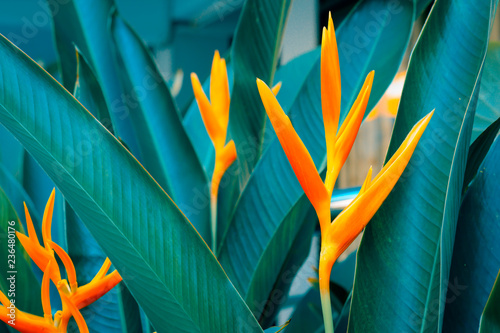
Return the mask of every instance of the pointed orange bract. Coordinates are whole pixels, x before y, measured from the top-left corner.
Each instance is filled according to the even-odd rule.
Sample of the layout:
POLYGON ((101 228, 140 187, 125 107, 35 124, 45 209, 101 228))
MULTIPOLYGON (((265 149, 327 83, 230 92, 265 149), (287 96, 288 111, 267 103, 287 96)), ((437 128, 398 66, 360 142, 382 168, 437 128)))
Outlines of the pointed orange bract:
POLYGON ((44 316, 41 317, 26 313, 16 308, 15 313, 16 317, 15 326, 9 324, 10 316, 9 310, 10 302, 0 290, 0 319, 22 332, 66 332, 69 321, 73 316, 81 332, 89 332, 84 319, 79 310, 95 301, 117 285, 122 279, 116 270, 106 276, 111 263, 107 257, 101 269, 91 282, 78 288, 74 264, 68 254, 57 244, 51 241, 51 227, 55 194, 54 189, 47 203, 42 224, 42 234, 45 246, 40 246, 31 217, 25 205, 25 209, 28 233, 28 237, 20 232, 16 232, 17 237, 28 254, 36 264, 44 273, 41 288, 41 299, 44 316), (62 310, 56 312, 53 319, 50 298, 50 283, 51 279, 56 286, 59 292, 63 306, 62 310), (59 256, 65 267, 69 282, 61 278, 60 268, 55 258, 54 251, 59 256))
POLYGON ((261 80, 257 78, 257 85, 264 106, 278 138, 303 190, 317 212, 322 212, 327 206, 329 209, 329 200, 327 191, 318 173, 313 160, 302 141, 294 129, 289 118, 282 109, 275 96, 266 84, 261 80))

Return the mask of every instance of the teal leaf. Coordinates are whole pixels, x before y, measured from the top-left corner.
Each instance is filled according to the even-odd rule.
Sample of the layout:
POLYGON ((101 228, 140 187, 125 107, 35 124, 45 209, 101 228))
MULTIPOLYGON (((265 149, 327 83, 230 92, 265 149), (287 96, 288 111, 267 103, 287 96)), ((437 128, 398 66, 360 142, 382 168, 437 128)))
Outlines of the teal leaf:
POLYGON ((498 74, 500 63, 500 42, 490 42, 487 53, 482 76, 478 103, 474 120, 471 142, 475 141, 486 128, 497 119, 500 118, 500 96, 498 93, 498 88, 500 85, 500 78, 498 74))
POLYGON ((260 327, 200 235, 172 201, 137 161, 79 102, 33 61, 2 36, 0 40, 0 121, 23 145, 33 155, 56 184, 118 271, 134 297, 142 307, 158 332, 233 332, 243 329, 249 332, 262 332, 260 327), (72 152, 76 152, 81 143, 91 143, 92 154, 83 155, 78 160, 72 152))
POLYGON ((477 332, 481 316, 500 265, 500 186, 500 140, 496 140, 490 151, 486 157, 477 176, 466 193, 461 206, 458 221, 447 295, 446 300, 443 328, 444 332, 477 332))
POLYGON ((495 139, 500 129, 500 118, 496 119, 489 127, 485 129, 483 133, 478 137, 470 147, 469 150, 464 178, 463 192, 464 194, 469 185, 476 175, 483 161, 495 139))
POLYGON ((500 322, 498 314, 500 307, 500 270, 493 287, 489 297, 481 318, 481 322, 479 330, 480 333, 496 333, 500 332, 500 322))
POLYGON ((0 289, 9 300, 13 299, 16 307, 25 312, 37 315, 43 315, 41 303, 41 295, 40 286, 31 268, 31 263, 28 258, 27 254, 15 234, 15 230, 25 233, 18 216, 5 192, 0 187, 0 234, 1 244, 0 253, 2 260, 0 260, 0 289))
POLYGON ((413 51, 386 160, 391 157, 412 127, 417 121, 434 109, 435 113, 420 141, 406 169, 391 193, 365 230, 358 253, 356 271, 349 322, 349 332, 370 331, 441 332, 447 286, 466 161, 479 87, 481 69, 484 61, 495 4, 488 0, 463 2, 458 6, 447 0, 437 0, 413 51))
POLYGON ((145 46, 130 28, 115 12, 112 19, 111 27, 117 53, 117 57, 122 65, 123 82, 125 89, 130 91, 135 101, 135 108, 131 109, 131 113, 144 166, 174 201, 192 223, 206 242, 210 242, 210 204, 200 205, 195 200, 196 196, 209 199, 208 182, 193 147, 197 142, 191 143, 181 123, 174 100, 155 63, 145 46))
POLYGON ((85 107, 90 112, 96 117, 96 119, 112 133, 114 133, 111 119, 101 87, 92 69, 83 55, 76 49, 77 61, 77 76, 73 94, 77 100, 79 100, 85 107))
POLYGON ((256 78, 260 78, 269 85, 272 84, 280 53, 283 34, 291 0, 247 0, 243 7, 234 37, 231 53, 231 60, 235 78, 231 98, 229 128, 229 132, 236 145, 238 156, 237 162, 240 166, 239 177, 245 184, 261 154, 266 114, 259 95, 256 84, 256 78))
POLYGON ((132 129, 132 121, 130 116, 128 91, 121 91, 118 74, 119 70, 116 66, 112 50, 111 38, 109 32, 109 16, 114 7, 114 0, 67 0, 63 1, 50 2, 49 7, 52 13, 56 46, 61 62, 64 86, 70 91, 74 88, 77 66, 75 52, 75 45, 85 57, 94 72, 97 79, 102 88, 116 135, 125 141, 137 158, 142 158, 137 154, 138 150, 135 135, 132 129))

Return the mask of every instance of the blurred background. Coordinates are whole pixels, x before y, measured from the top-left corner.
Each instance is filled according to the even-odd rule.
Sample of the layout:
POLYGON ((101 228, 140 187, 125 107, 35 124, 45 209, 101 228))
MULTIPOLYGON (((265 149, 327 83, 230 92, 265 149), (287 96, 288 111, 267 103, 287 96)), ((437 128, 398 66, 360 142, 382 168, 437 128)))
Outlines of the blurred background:
MULTIPOLYGON (((208 77, 214 50, 218 49, 222 55, 227 54, 244 0, 144 0, 139 2, 131 0, 114 0, 121 14, 147 44, 154 55, 165 79, 169 83, 180 109, 184 112, 192 100, 192 94, 189 73, 195 72, 202 78, 208 77)), ((415 43, 431 7, 432 2, 416 21, 408 50, 397 77, 382 99, 362 126, 354 147, 341 173, 337 184, 339 188, 358 186, 362 183, 369 167, 373 166, 375 174, 379 171, 384 160, 392 129, 393 122, 404 81, 404 77, 413 43, 415 43)), ((67 0, 0 0, 0 32, 40 64, 55 77, 59 75, 57 54, 55 49, 50 11, 47 4, 52 2, 63 3, 67 0)), ((349 0, 294 0, 285 32, 281 61, 283 65, 297 56, 312 50, 319 45, 321 29, 326 23, 330 11, 337 27, 340 23, 340 19, 356 5, 357 1, 349 0)), ((500 41, 500 13, 498 10, 491 37, 492 40, 500 41)), ((294 82, 284 82, 285 86, 294 82)))

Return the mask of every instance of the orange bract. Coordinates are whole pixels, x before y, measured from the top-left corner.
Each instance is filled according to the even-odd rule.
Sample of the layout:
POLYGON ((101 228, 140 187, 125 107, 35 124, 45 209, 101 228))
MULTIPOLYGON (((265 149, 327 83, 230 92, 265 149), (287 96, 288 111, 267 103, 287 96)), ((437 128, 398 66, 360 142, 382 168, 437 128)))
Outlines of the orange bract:
MULTIPOLYGON (((35 263, 44 273, 41 288, 41 299, 44 316, 41 317, 26 313, 16 309, 16 315, 15 328, 23 332, 66 332, 68 323, 71 317, 74 317, 80 332, 90 332, 79 310, 97 300, 119 283, 122 279, 116 270, 106 276, 111 262, 107 258, 101 269, 91 282, 81 287, 77 284, 75 267, 69 255, 57 244, 51 241, 51 226, 55 195, 54 188, 46 206, 42 223, 42 234, 45 246, 40 245, 29 213, 25 204, 25 209, 28 233, 28 237, 16 231, 17 236, 25 250, 35 263), (52 318, 50 298, 50 280, 57 286, 63 306, 62 310, 57 312, 52 318), (59 256, 66 270, 69 282, 61 278, 60 268, 55 258, 54 251, 59 256)), ((10 302, 0 290, 0 319, 10 325, 9 308, 10 302)))

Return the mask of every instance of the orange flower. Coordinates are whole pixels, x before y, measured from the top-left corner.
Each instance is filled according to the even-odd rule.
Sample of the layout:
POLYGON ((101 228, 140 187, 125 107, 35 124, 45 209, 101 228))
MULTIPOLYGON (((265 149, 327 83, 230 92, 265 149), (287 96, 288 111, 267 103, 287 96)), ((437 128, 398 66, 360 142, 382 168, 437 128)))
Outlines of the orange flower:
POLYGON ((0 319, 22 332, 66 332, 68 323, 73 316, 81 332, 89 332, 84 319, 79 310, 98 299, 118 284, 122 279, 116 270, 106 276, 111 263, 107 257, 102 267, 91 282, 78 288, 75 267, 69 255, 57 244, 51 241, 51 227, 55 193, 55 188, 51 194, 46 206, 42 223, 42 233, 44 246, 40 245, 29 213, 25 204, 25 210, 29 237, 16 231, 17 236, 25 250, 35 263, 44 273, 41 289, 41 297, 44 316, 40 317, 15 309, 15 326, 8 322, 12 319, 9 315, 12 305, 5 295, 0 291, 0 319), (49 290, 51 280, 56 285, 62 301, 63 309, 56 312, 53 319, 50 301, 50 294, 49 290), (54 251, 59 256, 65 268, 69 280, 61 279, 60 269, 55 258, 54 251))
POLYGON ((256 79, 262 101, 284 151, 306 195, 312 204, 318 216, 321 230, 321 250, 319 268, 319 280, 322 306, 326 333, 333 333, 333 322, 331 312, 329 285, 331 269, 334 263, 340 255, 352 242, 363 229, 389 194, 404 170, 419 140, 432 116, 433 111, 417 123, 394 155, 375 178, 371 180, 372 169, 370 169, 360 192, 353 202, 331 222, 330 199, 338 175, 353 145, 365 112, 373 82, 374 72, 369 73, 358 96, 341 127, 338 130, 341 94, 340 70, 333 22, 330 14, 328 28, 323 29, 321 60, 321 97, 327 149, 327 164, 326 177, 323 183, 309 153, 270 89, 263 81, 256 79))

